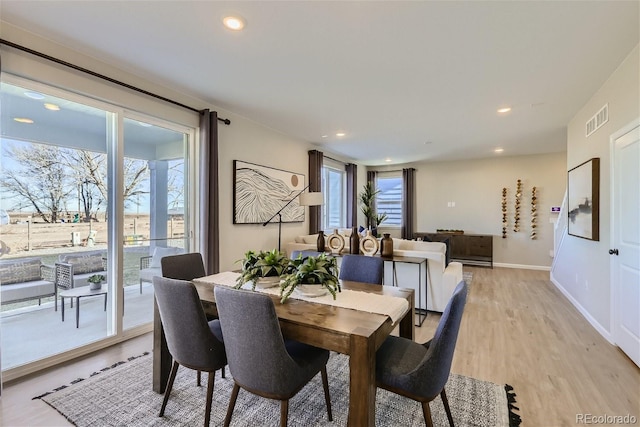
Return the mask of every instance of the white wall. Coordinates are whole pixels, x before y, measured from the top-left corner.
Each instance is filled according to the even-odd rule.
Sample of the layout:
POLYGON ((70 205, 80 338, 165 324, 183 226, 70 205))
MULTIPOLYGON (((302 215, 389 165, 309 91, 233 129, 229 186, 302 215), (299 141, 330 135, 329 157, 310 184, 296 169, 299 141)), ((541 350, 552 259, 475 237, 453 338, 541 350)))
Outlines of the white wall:
POLYGON ((608 252, 610 245, 610 161, 610 136, 618 130, 640 116, 640 61, 639 48, 637 45, 625 60, 569 123, 567 134, 567 160, 566 169, 568 170, 594 157, 600 157, 600 241, 591 241, 565 234, 562 245, 559 249, 555 266, 552 272, 552 279, 596 328, 608 338, 611 331, 610 319, 611 312, 610 256, 608 252), (585 124, 605 103, 609 103, 609 121, 588 138, 585 135, 585 124))
POLYGON ((416 232, 433 232, 437 229, 461 229, 470 234, 494 234, 493 244, 494 264, 513 267, 536 268, 549 268, 552 261, 549 253, 553 246, 553 226, 549 220, 557 215, 550 213, 550 206, 560 206, 566 187, 566 152, 548 154, 505 157, 499 156, 483 159, 434 163, 424 162, 408 165, 416 169, 416 232), (522 179, 523 187, 520 212, 520 232, 513 232, 516 180, 522 179), (531 240, 531 190, 534 185, 537 189, 537 239, 531 240), (502 187, 507 187, 508 220, 509 224, 507 238, 502 238, 502 187), (455 207, 448 207, 448 202, 455 202, 455 207))

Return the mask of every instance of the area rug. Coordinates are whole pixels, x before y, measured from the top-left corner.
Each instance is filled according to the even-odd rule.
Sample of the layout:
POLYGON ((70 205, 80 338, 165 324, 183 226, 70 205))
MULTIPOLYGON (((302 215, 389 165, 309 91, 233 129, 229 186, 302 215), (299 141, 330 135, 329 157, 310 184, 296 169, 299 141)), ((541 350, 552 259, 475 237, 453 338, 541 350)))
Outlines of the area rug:
MULTIPOLYGON (((206 389, 206 373, 203 387, 196 387, 196 372, 180 367, 164 417, 157 417, 163 396, 152 391, 152 356, 145 355, 121 364, 117 364, 98 374, 38 397, 54 408, 76 426, 187 426, 203 424, 206 389)), ((455 424, 460 426, 477 427, 515 426, 519 424, 519 417, 514 411, 515 395, 509 386, 503 386, 451 373, 446 389, 455 424)), ((349 374, 348 357, 332 353, 327 367, 334 421, 327 420, 321 381, 319 374, 289 402, 289 426, 343 426, 347 423, 349 374)), ((376 426, 413 426, 424 425, 421 407, 418 403, 379 389, 376 400, 376 426)), ((279 402, 260 398, 241 389, 234 412, 231 426, 275 426, 279 424, 279 402)), ((211 425, 221 425, 226 413, 233 382, 228 370, 225 378, 221 378, 220 371, 216 373, 211 425)), ((439 396, 430 404, 434 425, 449 425, 439 396)))

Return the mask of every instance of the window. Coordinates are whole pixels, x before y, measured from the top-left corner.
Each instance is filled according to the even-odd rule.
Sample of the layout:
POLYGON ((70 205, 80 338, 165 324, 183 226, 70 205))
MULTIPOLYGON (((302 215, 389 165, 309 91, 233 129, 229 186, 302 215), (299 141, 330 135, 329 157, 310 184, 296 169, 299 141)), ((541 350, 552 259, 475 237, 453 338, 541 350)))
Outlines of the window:
POLYGON ((346 227, 346 174, 343 164, 325 159, 325 163, 322 170, 322 189, 324 197, 324 204, 322 208, 322 225, 324 230, 332 230, 338 228, 346 227))
POLYGON ((403 182, 401 172, 378 172, 376 179, 376 187, 379 191, 376 197, 376 211, 378 215, 383 214, 387 215, 386 219, 383 221, 382 226, 387 227, 401 227, 402 223, 403 182))

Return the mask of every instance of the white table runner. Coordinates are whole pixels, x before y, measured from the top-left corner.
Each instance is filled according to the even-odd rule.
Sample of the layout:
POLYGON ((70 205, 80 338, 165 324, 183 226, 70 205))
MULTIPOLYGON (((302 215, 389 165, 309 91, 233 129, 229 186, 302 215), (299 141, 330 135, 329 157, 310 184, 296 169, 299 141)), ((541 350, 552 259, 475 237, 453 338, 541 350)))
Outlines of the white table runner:
MULTIPOLYGON (((335 301, 330 293, 317 297, 309 297, 303 296, 294 292, 290 297, 296 299, 303 300, 316 303, 386 315, 390 317, 394 323, 398 322, 405 313, 408 308, 409 304, 407 300, 403 298, 351 290, 342 290, 342 292, 337 293, 335 301)), ((236 281, 240 273, 227 271, 194 280, 195 282, 228 286, 232 287, 236 285, 236 281)), ((255 288, 257 291, 273 295, 280 296, 280 288, 277 286, 272 288, 262 289, 255 288)), ((243 285, 243 289, 251 289, 251 283, 243 285)))

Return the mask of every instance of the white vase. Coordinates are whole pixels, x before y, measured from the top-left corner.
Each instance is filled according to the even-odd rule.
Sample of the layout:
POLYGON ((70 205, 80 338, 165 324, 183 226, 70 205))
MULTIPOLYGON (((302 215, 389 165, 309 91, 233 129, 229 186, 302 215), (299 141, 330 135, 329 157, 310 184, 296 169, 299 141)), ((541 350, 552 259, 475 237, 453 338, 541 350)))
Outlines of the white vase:
POLYGON ((265 289, 274 287, 280 284, 280 277, 278 276, 272 276, 268 277, 262 277, 256 280, 256 288, 261 289, 265 289))
POLYGON ((339 234, 337 229, 334 229, 334 231, 327 239, 327 244, 330 249, 332 254, 336 254, 336 255, 341 253, 345 246, 345 240, 343 236, 339 234))
POLYGON ((296 286, 294 292, 302 296, 309 297, 317 297, 325 295, 329 292, 325 286, 317 284, 301 284, 296 286))
POLYGON ((360 240, 360 250, 364 255, 368 256, 372 256, 376 254, 379 248, 379 243, 377 239, 372 234, 371 230, 367 230, 367 235, 360 240))
POLYGON ((102 286, 103 282, 96 283, 92 282, 90 282, 89 285, 89 289, 92 290, 100 290, 102 286))

